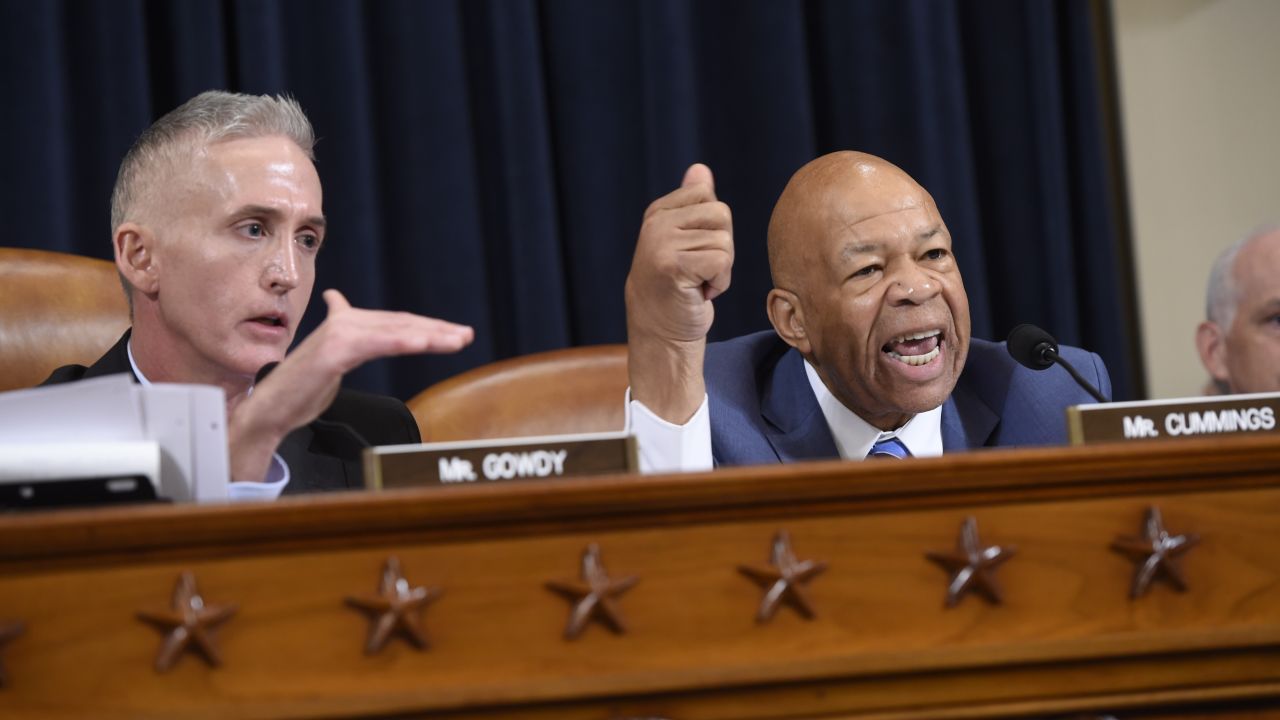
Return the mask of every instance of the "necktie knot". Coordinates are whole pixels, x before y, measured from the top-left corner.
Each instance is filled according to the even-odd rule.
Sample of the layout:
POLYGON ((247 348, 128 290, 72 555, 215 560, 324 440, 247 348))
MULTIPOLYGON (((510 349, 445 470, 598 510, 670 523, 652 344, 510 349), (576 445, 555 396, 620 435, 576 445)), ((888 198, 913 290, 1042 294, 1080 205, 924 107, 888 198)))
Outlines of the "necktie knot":
POLYGON ((868 459, 875 458, 885 458, 904 459, 910 457, 911 454, 903 443, 897 437, 891 437, 877 441, 870 450, 867 456, 868 459))

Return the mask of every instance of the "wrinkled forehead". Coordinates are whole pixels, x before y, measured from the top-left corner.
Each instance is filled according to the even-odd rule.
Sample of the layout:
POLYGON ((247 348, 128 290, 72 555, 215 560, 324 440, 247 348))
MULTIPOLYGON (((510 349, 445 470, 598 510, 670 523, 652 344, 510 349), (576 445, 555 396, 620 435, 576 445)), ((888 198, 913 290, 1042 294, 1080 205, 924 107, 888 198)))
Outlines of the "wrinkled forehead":
POLYGON ((841 172, 827 174, 822 184, 811 189, 813 201, 807 213, 809 232, 803 234, 813 243, 823 247, 819 252, 853 241, 868 243, 905 236, 913 236, 942 224, 933 200, 923 188, 898 168, 870 163, 857 163, 843 168, 841 172))
POLYGON ((775 206, 769 229, 770 266, 776 283, 784 287, 795 282, 799 275, 813 271, 812 263, 830 260, 832 249, 851 241, 853 235, 881 237, 885 240, 910 234, 918 234, 927 226, 941 226, 941 220, 932 199, 926 191, 900 168, 878 157, 860 152, 842 151, 823 156, 807 164, 792 177, 775 206))
POLYGON ((874 182, 860 184, 850 183, 831 187, 818 217, 825 221, 828 230, 840 234, 851 232, 858 235, 875 234, 879 231, 891 230, 903 224, 917 224, 934 220, 938 217, 936 207, 926 191, 909 179, 878 179, 874 182))

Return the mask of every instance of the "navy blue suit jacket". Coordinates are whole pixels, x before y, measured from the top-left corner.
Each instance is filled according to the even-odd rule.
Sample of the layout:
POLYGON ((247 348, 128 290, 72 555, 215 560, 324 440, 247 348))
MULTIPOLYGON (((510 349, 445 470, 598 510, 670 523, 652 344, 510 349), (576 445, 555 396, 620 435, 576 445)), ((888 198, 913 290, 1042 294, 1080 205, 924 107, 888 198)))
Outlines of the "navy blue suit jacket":
MULTIPOLYGON (((709 400, 713 456, 717 465, 759 464, 839 457, 836 445, 806 375, 802 356, 770 330, 708 345, 704 370, 709 400)), ((945 453, 982 447, 1063 444, 1067 441, 1065 406, 1095 402, 1059 365, 1040 372, 1023 367, 1009 356, 1003 343, 972 339, 964 369, 950 398, 943 404, 941 430, 945 453)), ((1109 377, 1100 356, 1064 345, 1059 353, 1108 398, 1112 392, 1109 377)))

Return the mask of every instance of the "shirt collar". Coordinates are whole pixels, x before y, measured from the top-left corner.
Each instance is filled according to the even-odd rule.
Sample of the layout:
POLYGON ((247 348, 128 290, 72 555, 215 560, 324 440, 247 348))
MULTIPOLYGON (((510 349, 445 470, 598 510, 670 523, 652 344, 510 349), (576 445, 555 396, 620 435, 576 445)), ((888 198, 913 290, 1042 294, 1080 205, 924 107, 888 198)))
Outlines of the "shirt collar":
POLYGON ((130 365, 135 376, 142 385, 149 386, 152 384, 141 371, 137 365, 132 352, 132 346, 131 339, 127 341, 126 348, 130 365))
POLYGON ((807 359, 804 364, 807 378, 829 427, 841 458, 849 460, 860 460, 865 458, 873 445, 880 440, 895 437, 904 444, 914 457, 930 457, 942 455, 943 449, 941 430, 941 406, 914 416, 903 426, 891 431, 882 431, 868 423, 847 407, 831 393, 807 359))

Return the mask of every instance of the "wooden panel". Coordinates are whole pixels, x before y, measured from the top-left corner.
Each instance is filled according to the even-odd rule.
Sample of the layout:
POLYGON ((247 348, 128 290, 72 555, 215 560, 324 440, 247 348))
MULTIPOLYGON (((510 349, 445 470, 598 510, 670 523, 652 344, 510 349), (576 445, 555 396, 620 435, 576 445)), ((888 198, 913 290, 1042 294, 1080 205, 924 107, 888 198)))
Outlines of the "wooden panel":
POLYGON ((731 518, 874 512, 1016 501, 1169 494, 1216 488, 1261 487, 1280 483, 1280 443, 1266 438, 1234 438, 1142 446, 1106 446, 969 453, 871 466, 833 461, 639 478, 599 477, 530 483, 350 494, 340 493, 285 498, 276 503, 259 505, 151 507, 75 511, 13 517, 0 524, 0 572, 65 562, 75 565, 165 557, 226 556, 298 548, 347 548, 354 544, 481 537, 497 532, 505 536, 542 533, 555 529, 585 529, 696 523, 731 518))
POLYGON ((1246 441, 1151 448, 1026 451, 869 465, 830 463, 661 478, 622 478, 328 497, 237 508, 135 508, 16 517, 0 523, 0 620, 23 619, 29 630, 2 651, 11 681, 0 693, 0 713, 110 717, 362 717, 431 711, 433 717, 568 718, 939 718, 1026 717, 1178 706, 1191 701, 1280 699, 1280 447, 1246 441), (163 676, 151 669, 160 634, 133 617, 138 610, 163 608, 179 571, 194 570, 208 603, 237 602, 242 609, 220 632, 225 667, 210 669, 190 655, 163 676), (372 594, 384 559, 397 555, 410 582, 445 589, 423 616, 434 646, 421 654, 398 640, 374 658, 362 655, 366 620, 343 603, 344 596, 372 594), (572 643, 561 638, 569 603, 544 588, 548 580, 576 580, 580 553, 588 542, 599 543, 608 572, 642 579, 618 601, 631 632, 617 637, 597 623, 572 643), (1107 547, 1117 534, 1135 534, 1149 504, 1159 504, 1170 531, 1203 538, 1182 560, 1190 590, 1182 594, 1161 583, 1135 602, 1127 596, 1133 565, 1107 547), (997 608, 971 596, 949 611, 942 606, 947 578, 923 553, 950 549, 966 515, 976 516, 984 542, 1017 545, 1017 555, 998 570, 1006 602, 997 608), (786 607, 767 625, 754 620, 762 590, 735 569, 741 564, 766 566, 771 538, 785 528, 798 556, 830 564, 808 587, 819 617, 809 622, 786 607))

